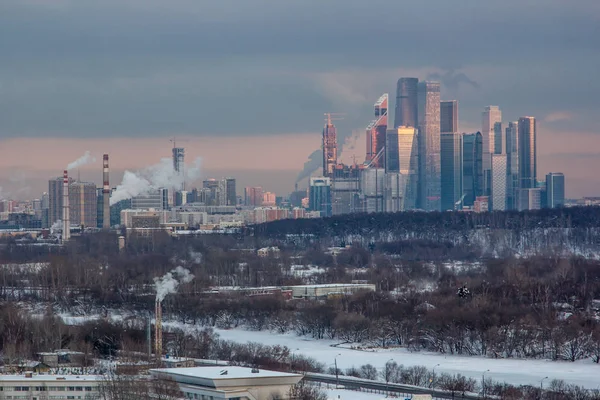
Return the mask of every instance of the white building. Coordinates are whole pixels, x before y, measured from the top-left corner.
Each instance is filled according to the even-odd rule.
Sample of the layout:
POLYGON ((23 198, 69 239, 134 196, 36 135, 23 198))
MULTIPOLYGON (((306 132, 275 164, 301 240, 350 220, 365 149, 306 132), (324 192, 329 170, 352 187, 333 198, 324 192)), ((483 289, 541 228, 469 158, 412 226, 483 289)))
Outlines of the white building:
POLYGON ((215 367, 171 368, 150 370, 152 377, 160 379, 170 379, 178 383, 181 391, 187 399, 212 400, 256 400, 289 399, 290 389, 302 379, 302 375, 298 374, 279 372, 241 367, 221 366, 215 367))
POLYGON ((295 298, 316 299, 339 295, 349 295, 361 291, 376 291, 376 285, 372 284, 348 284, 342 283, 340 284, 326 284, 304 285, 291 286, 286 289, 292 289, 292 297, 295 298))
POLYGON ((16 400, 21 399, 39 400, 46 399, 60 400, 65 399, 91 400, 100 398, 99 387, 102 381, 102 377, 97 375, 42 375, 27 373, 24 375, 0 375, 0 398, 16 400))

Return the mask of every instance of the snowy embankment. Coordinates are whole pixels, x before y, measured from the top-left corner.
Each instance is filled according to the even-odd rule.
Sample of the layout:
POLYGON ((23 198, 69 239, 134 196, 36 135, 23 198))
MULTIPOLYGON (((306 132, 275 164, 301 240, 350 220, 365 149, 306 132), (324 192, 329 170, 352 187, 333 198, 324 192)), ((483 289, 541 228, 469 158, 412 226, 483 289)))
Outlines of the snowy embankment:
POLYGON ((410 352, 403 348, 371 350, 356 350, 336 345, 340 342, 329 340, 315 340, 290 334, 277 334, 265 331, 225 330, 215 329, 222 339, 241 343, 250 342, 257 342, 267 345, 284 345, 290 348, 293 354, 300 354, 314 358, 332 368, 335 361, 341 370, 354 366, 358 367, 365 364, 371 364, 380 371, 388 361, 392 360, 407 367, 421 365, 440 373, 459 374, 476 379, 481 380, 484 373, 486 378, 515 385, 525 385, 540 386, 541 380, 545 386, 553 379, 561 379, 568 383, 595 390, 600 384, 600 365, 594 363, 589 359, 576 362, 559 362, 543 360, 491 359, 481 357, 448 355, 426 352, 410 352))

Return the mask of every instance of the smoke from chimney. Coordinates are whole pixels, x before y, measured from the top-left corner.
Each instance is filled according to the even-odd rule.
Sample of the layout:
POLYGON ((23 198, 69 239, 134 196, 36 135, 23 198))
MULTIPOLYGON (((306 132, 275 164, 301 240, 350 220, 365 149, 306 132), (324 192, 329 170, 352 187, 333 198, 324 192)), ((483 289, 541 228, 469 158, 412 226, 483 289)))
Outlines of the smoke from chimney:
POLYGON ((110 196, 109 173, 109 155, 104 153, 103 158, 103 229, 110 229, 110 196))
POLYGON ((67 242, 70 238, 70 218, 69 211, 70 213, 69 200, 69 184, 68 171, 64 169, 63 178, 63 225, 62 240, 67 242))

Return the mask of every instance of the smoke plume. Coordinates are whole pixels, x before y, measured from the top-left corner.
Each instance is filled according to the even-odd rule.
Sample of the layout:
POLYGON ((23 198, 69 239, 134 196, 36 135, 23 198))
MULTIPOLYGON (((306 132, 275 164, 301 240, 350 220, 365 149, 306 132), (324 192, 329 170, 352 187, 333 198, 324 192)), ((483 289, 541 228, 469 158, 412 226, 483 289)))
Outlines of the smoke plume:
POLYGON ((317 149, 312 153, 308 157, 308 161, 306 161, 302 170, 299 174, 296 180, 296 183, 300 182, 303 179, 309 176, 316 170, 322 167, 323 153, 321 149, 317 149))
POLYGON ((97 160, 91 155, 90 151, 86 151, 83 156, 72 162, 67 166, 67 170, 70 170, 75 169, 87 164, 95 162, 97 160))
POLYGON ((174 170, 171 158, 163 158, 159 163, 136 172, 125 171, 122 182, 117 187, 110 197, 110 204, 113 205, 123 200, 129 199, 136 196, 145 195, 160 188, 173 189, 179 189, 184 181, 191 182, 196 180, 200 177, 201 165, 201 158, 197 157, 191 167, 187 169, 181 174, 174 170))
POLYGON ((62 220, 56 220, 58 221, 54 222, 50 228, 50 233, 53 234, 57 232, 58 231, 62 231, 63 225, 62 220))
POLYGON ((165 274, 165 275, 159 278, 158 277, 154 278, 154 281, 156 289, 156 302, 162 302, 166 296, 166 295, 176 293, 179 285, 182 283, 189 283, 195 277, 188 270, 180 266, 178 267, 165 274))

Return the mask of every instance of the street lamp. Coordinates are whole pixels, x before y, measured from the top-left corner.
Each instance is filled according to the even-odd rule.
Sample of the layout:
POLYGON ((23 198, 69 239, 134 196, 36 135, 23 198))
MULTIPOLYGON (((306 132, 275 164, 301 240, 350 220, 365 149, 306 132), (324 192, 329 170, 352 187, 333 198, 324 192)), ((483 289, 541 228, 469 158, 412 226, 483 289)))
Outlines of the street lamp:
POLYGON ((548 376, 547 376, 543 378, 540 383, 540 388, 543 392, 543 381, 546 379, 548 379, 548 376))
POLYGON ((339 353, 335 356, 334 361, 335 370, 336 378, 336 388, 340 387, 339 386, 339 374, 337 364, 337 356, 341 356, 341 353, 339 353))
POLYGON ((389 395, 389 385, 390 371, 389 364, 390 362, 394 362, 394 361, 392 358, 386 362, 385 369, 386 390, 386 397, 390 396, 389 395))
POLYGON ((436 364, 433 368, 432 373, 432 377, 430 381, 432 389, 434 387, 435 377, 435 368, 439 366, 440 366, 440 364, 436 364))
POLYGON ((483 372, 482 377, 482 393, 484 397, 486 395, 485 382, 485 374, 490 371, 488 368, 487 370, 483 372))

